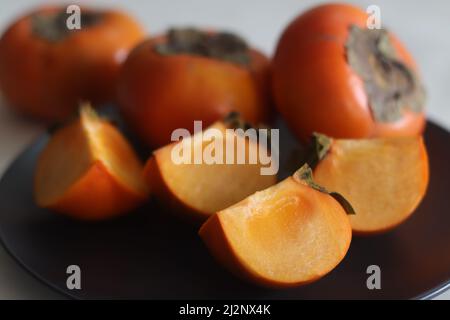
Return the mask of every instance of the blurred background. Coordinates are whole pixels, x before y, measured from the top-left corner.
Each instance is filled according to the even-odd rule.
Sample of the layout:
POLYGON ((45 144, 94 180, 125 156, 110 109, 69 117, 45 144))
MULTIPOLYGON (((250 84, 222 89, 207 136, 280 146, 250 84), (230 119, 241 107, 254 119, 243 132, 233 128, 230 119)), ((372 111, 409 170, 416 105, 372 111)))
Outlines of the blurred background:
MULTIPOLYGON (((0 34, 14 19, 35 7, 46 3, 85 4, 97 6, 105 6, 122 8, 137 18, 152 35, 162 32, 172 25, 184 26, 191 25, 212 27, 234 31, 245 37, 247 41, 271 56, 279 36, 287 24, 302 11, 325 1, 297 0, 270 1, 266 0, 234 0, 222 1, 200 0, 136 0, 118 1, 114 0, 77 1, 1 0, 0 5, 0 34)), ((450 109, 448 102, 450 95, 450 27, 450 0, 372 0, 346 1, 364 8, 374 4, 380 7, 382 24, 396 33, 414 56, 420 68, 428 94, 428 115, 430 119, 449 130, 450 126, 450 109)), ((0 175, 4 172, 9 164, 17 155, 24 148, 45 129, 40 125, 18 116, 7 109, 0 95, 0 175)), ((18 266, 0 246, 0 299, 32 299, 59 298, 60 296, 36 280, 18 266)), ((450 291, 438 297, 450 299, 450 291)))

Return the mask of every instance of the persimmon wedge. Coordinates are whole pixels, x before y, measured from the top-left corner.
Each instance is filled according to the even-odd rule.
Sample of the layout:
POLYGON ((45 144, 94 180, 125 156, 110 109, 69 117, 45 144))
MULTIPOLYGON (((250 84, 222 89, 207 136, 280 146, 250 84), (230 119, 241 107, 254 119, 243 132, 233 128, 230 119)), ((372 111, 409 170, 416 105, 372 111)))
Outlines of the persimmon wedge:
POLYGON ((35 173, 35 198, 38 206, 51 209, 83 220, 96 220, 111 217, 129 211, 147 199, 148 189, 142 177, 143 166, 131 147, 115 126, 108 121, 100 117, 88 106, 83 106, 79 118, 56 131, 52 136, 39 157, 35 173))
POLYGON ((237 202, 255 192, 266 188, 276 183, 276 174, 264 175, 261 170, 265 165, 258 160, 252 164, 250 154, 256 155, 260 152, 268 152, 259 142, 237 133, 226 134, 227 129, 236 129, 236 124, 226 121, 219 121, 204 130, 182 140, 156 150, 145 166, 144 175, 154 194, 167 206, 192 222, 203 222, 208 216, 237 202), (218 147, 222 146, 222 152, 217 150, 211 153, 221 153, 219 161, 208 162, 206 158, 206 150, 213 144, 218 147), (177 163, 173 157, 180 153, 183 142, 186 150, 191 150, 191 156, 183 163, 177 163), (237 156, 239 150, 245 154, 246 163, 238 163, 237 156), (201 163, 195 163, 194 154, 201 154, 202 159, 201 163), (227 152, 227 146, 230 142, 234 145, 232 154, 227 152), (232 161, 226 159, 231 155, 232 161), (179 148, 179 152, 174 149, 179 148))
POLYGON ((324 190, 320 191, 305 178, 311 173, 310 167, 304 166, 292 176, 265 190, 256 193, 236 204, 211 216, 201 227, 199 234, 211 252, 219 262, 237 275, 260 285, 272 287, 288 287, 306 284, 319 279, 336 267, 347 253, 352 237, 351 227, 346 212, 339 202, 324 190))
POLYGON ((388 138, 360 140, 330 139, 328 145, 328 150, 323 150, 323 159, 319 161, 314 171, 315 180, 325 187, 340 193, 351 203, 355 210, 356 214, 350 218, 354 232, 360 234, 372 234, 390 230, 404 221, 412 214, 421 201, 425 194, 429 178, 429 172, 427 152, 421 135, 416 137, 388 138))

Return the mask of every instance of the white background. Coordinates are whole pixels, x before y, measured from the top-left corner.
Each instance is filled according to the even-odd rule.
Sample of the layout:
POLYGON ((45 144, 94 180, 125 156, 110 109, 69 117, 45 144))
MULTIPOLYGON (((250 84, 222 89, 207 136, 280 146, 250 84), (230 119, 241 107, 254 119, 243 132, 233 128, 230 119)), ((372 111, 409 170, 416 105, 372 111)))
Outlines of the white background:
MULTIPOLYGON (((123 8, 135 16, 152 35, 161 32, 171 25, 186 25, 209 26, 227 29, 238 32, 250 42, 268 54, 272 54, 278 37, 286 24, 300 12, 321 1, 279 0, 266 1, 260 0, 229 0, 225 1, 199 0, 191 1, 150 0, 130 1, 84 1, 101 6, 106 5, 123 8)), ((364 8, 372 4, 378 5, 381 9, 383 24, 397 33, 418 61, 429 95, 428 113, 430 118, 448 129, 450 128, 450 109, 448 105, 450 96, 450 24, 450 0, 378 0, 366 1, 348 1, 357 4, 364 8)), ((11 113, 0 100, 0 175, 22 149, 44 130, 40 125, 27 121, 11 113)), ((29 298, 33 299, 48 298, 56 298, 61 297, 24 272, 0 247, 0 298, 29 298)), ((2 33, 10 22, 19 15, 43 1, 19 0, 8 1, 2 0, 0 4, 0 32, 2 33)), ((450 299, 450 291, 440 297, 450 299)))

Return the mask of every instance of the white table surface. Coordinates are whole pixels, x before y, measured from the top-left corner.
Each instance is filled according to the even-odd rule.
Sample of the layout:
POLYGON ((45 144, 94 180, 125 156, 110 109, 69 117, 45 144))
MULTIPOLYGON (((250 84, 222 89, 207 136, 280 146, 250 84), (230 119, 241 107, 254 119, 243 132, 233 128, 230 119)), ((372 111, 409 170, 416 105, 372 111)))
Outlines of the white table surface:
MULTIPOLYGON (((113 1, 84 1, 86 2, 123 8, 135 15, 148 30, 154 34, 162 31, 172 25, 187 25, 210 26, 238 31, 254 45, 271 55, 279 35, 287 23, 301 11, 321 1, 279 0, 266 1, 258 0, 230 0, 226 1, 198 0, 192 1, 142 0, 113 1)), ((428 90, 429 98, 428 111, 429 117, 450 130, 450 109, 448 105, 450 94, 450 23, 450 1, 444 0, 370 0, 351 1, 365 8, 369 5, 376 4, 381 8, 382 22, 397 34, 412 52, 419 64, 428 90)), ((56 299, 62 297, 36 280, 13 261, 1 246, 0 249, 0 299, 56 299)), ((23 119, 14 114, 0 100, 0 175, 17 154, 44 130, 42 126, 23 119)), ((35 0, 1 0, 0 5, 0 33, 18 15, 43 2, 35 0)), ((446 292, 438 298, 442 299, 450 299, 450 292, 446 292)))

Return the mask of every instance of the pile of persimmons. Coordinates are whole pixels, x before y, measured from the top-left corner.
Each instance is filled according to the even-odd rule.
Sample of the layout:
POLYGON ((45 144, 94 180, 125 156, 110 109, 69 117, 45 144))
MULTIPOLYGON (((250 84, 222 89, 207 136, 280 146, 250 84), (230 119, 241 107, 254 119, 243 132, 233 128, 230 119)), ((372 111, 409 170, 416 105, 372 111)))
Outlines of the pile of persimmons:
MULTIPOLYGON (((145 39, 144 31, 133 18, 119 11, 82 8, 80 29, 71 30, 66 27, 66 7, 47 7, 36 10, 14 22, 0 38, 0 87, 4 100, 18 112, 51 124, 59 123, 39 157, 35 172, 35 198, 38 206, 84 220, 101 220, 129 212, 153 197, 185 220, 203 223, 198 234, 218 261, 240 276, 260 284, 275 287, 295 286, 311 282, 330 272, 346 256, 353 234, 374 234, 390 230, 407 219, 420 203, 426 191, 429 173, 426 148, 423 141, 425 93, 415 61, 395 35, 384 29, 367 28, 367 14, 359 8, 342 4, 320 5, 300 14, 281 34, 274 56, 270 59, 235 34, 210 29, 174 28, 161 35, 145 39), (301 143, 308 146, 293 175, 277 183, 277 176, 260 174, 261 164, 175 164, 171 158, 172 151, 180 142, 171 143, 171 133, 178 128, 192 129, 195 119, 221 132, 231 129, 270 124, 278 112, 301 143), (127 125, 152 152, 145 165, 120 130, 108 120, 97 114, 94 108, 111 102, 117 106, 127 125)), ((236 133, 219 142, 240 141, 250 152, 265 147, 236 133)), ((192 150, 204 147, 208 142, 193 135, 192 150)))

